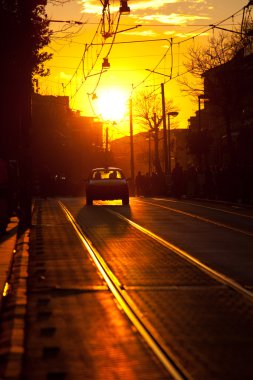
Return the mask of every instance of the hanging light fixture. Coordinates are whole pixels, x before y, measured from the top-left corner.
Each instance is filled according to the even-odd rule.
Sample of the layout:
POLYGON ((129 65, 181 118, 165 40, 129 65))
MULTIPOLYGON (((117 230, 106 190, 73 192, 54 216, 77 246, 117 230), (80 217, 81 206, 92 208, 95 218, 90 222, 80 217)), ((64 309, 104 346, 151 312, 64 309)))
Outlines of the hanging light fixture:
POLYGON ((102 68, 105 69, 106 69, 110 68, 110 64, 107 57, 103 58, 102 68))
POLYGON ((130 12, 130 7, 128 5, 128 1, 126 0, 120 0, 121 5, 120 6, 119 10, 120 14, 129 14, 130 12))

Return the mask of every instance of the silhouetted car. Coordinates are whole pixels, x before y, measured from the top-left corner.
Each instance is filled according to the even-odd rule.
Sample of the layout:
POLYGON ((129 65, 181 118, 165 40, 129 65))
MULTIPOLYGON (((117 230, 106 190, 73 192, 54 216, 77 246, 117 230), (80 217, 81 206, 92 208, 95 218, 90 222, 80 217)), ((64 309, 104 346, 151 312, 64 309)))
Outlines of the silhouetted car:
POLYGON ((92 205, 94 200, 112 200, 121 199, 123 205, 129 205, 129 193, 128 184, 126 179, 121 169, 113 167, 107 167, 105 168, 96 168, 91 171, 90 175, 86 184, 86 205, 92 205))

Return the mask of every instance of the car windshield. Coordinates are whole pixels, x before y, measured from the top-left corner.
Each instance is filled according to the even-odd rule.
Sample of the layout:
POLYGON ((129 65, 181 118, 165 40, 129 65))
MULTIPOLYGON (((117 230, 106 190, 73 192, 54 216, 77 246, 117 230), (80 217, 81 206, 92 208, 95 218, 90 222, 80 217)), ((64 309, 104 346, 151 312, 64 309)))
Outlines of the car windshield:
POLYGON ((122 179, 123 177, 122 173, 118 170, 113 169, 109 170, 100 169, 100 170, 93 171, 92 175, 92 179, 96 180, 100 180, 100 179, 104 180, 111 179, 122 179))

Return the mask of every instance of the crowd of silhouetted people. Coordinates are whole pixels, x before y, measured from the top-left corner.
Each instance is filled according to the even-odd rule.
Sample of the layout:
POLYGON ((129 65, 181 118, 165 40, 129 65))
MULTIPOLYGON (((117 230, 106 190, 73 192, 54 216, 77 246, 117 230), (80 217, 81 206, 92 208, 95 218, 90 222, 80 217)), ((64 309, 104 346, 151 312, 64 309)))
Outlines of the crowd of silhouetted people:
POLYGON ((212 200, 220 200, 253 204, 253 166, 240 168, 218 167, 208 167, 202 170, 190 164, 185 170, 178 162, 175 167, 172 171, 171 176, 166 177, 163 173, 153 173, 149 176, 148 172, 144 175, 139 171, 135 179, 136 196, 171 196, 180 199, 181 197, 190 198, 204 198, 212 200))
MULTIPOLYGON (((139 171, 135 179, 135 192, 136 196, 167 196, 177 198, 198 198, 222 201, 228 201, 253 205, 253 166, 243 167, 206 167, 203 171, 191 164, 185 169, 177 162, 169 177, 162 173, 143 174, 139 171)), ((10 162, 0 157, 0 237, 4 234, 10 218, 14 214, 18 215, 17 188, 17 169, 14 162, 10 162)), ((57 175, 51 176, 49 172, 44 170, 39 174, 38 183, 35 187, 33 195, 42 197, 46 199, 49 196, 77 195, 84 194, 83 185, 83 181, 77 183, 71 183, 65 176, 57 175)))

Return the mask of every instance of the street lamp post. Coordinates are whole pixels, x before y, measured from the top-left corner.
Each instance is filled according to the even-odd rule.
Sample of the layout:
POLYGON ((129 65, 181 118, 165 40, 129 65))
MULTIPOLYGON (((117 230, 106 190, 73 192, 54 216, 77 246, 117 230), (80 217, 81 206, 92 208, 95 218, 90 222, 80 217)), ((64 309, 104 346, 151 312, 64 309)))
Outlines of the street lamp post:
POLYGON ((150 177, 151 175, 151 130, 149 130, 148 135, 149 133, 148 140, 148 149, 149 155, 148 153, 149 164, 149 168, 148 172, 150 177))
MULTIPOLYGON (((165 175, 168 175, 169 171, 168 158, 168 148, 166 134, 167 136, 166 117, 166 111, 165 98, 164 83, 161 83, 161 87, 162 103, 162 110, 163 130, 163 136, 164 156, 164 167, 165 175)), ((154 71, 153 71, 149 69, 145 69, 145 70, 161 75, 169 77, 171 77, 172 76, 168 75, 154 71)))
POLYGON ((109 161, 109 138, 108 125, 106 128, 105 143, 105 165, 107 168, 109 161))
POLYGON ((170 139, 170 117, 173 116, 171 117, 176 117, 178 114, 178 112, 174 111, 172 111, 168 113, 168 135, 167 133, 168 139, 167 145, 168 147, 168 173, 170 177, 171 171, 171 156, 170 139))
POLYGON ((131 181, 131 191, 132 195, 135 195, 135 183, 134 185, 135 180, 134 165, 134 152, 133 133, 133 117, 132 102, 132 98, 130 98, 129 105, 130 123, 130 163, 131 181))
POLYGON ((105 167, 108 167, 110 162, 110 146, 109 131, 109 127, 111 127, 111 131, 114 125, 115 126, 117 124, 116 121, 108 120, 104 120, 104 121, 102 124, 103 128, 102 133, 102 143, 104 155, 104 163, 105 167))

